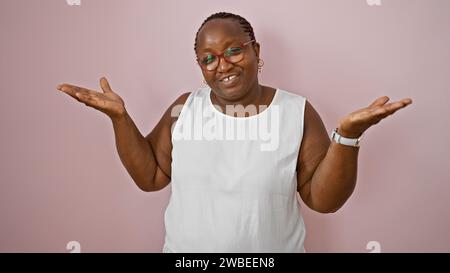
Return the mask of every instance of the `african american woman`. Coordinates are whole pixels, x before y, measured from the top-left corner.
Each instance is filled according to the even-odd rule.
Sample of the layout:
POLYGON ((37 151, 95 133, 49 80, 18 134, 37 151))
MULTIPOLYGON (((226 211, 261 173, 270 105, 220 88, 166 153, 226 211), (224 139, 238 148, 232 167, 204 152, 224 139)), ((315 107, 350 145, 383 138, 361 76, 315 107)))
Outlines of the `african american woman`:
POLYGON ((158 191, 171 183, 172 193, 165 214, 166 237, 163 252, 304 252, 305 227, 297 194, 310 209, 322 213, 332 213, 341 208, 354 190, 357 178, 357 161, 361 137, 367 129, 381 120, 412 103, 410 98, 387 104, 389 98, 385 96, 378 98, 370 105, 353 112, 338 121, 334 130, 329 135, 318 113, 304 97, 287 91, 259 84, 258 73, 264 63, 260 58, 260 46, 248 21, 238 15, 222 12, 209 16, 200 27, 195 38, 195 54, 206 85, 191 93, 182 94, 168 108, 154 129, 144 138, 125 109, 124 101, 112 90, 105 77, 99 79, 103 93, 64 83, 56 88, 79 101, 108 115, 112 121, 118 153, 123 164, 138 187, 145 191, 158 191))

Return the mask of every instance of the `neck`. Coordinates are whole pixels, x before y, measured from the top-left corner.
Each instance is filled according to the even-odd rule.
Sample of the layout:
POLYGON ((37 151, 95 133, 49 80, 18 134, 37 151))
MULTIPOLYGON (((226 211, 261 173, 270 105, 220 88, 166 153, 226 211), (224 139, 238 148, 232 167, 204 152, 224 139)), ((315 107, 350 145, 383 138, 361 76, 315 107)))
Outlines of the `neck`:
POLYGON ((228 100, 225 98, 217 96, 214 92, 211 92, 212 100, 213 98, 213 103, 223 108, 224 110, 226 106, 230 106, 243 105, 241 106, 246 107, 249 105, 255 105, 258 109, 260 104, 262 97, 263 86, 262 86, 257 83, 243 96, 235 100, 228 100))

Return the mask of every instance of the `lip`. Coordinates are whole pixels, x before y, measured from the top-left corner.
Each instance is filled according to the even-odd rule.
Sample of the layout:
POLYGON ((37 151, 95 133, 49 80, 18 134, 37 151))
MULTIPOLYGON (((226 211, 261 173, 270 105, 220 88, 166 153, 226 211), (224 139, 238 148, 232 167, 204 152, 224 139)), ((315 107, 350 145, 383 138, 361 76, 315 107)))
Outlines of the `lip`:
POLYGON ((241 74, 231 74, 226 76, 225 76, 218 80, 219 84, 225 87, 230 87, 235 85, 239 82, 241 74), (237 76, 227 82, 223 81, 223 79, 233 75, 237 76))

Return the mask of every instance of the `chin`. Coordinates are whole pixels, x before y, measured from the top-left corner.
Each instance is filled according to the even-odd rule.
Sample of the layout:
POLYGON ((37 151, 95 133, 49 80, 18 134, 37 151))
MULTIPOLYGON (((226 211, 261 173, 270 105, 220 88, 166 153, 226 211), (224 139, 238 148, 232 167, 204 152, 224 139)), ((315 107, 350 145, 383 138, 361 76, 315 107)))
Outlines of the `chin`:
POLYGON ((242 87, 237 86, 237 87, 226 89, 218 89, 220 90, 219 95, 224 99, 231 101, 235 101, 239 100, 243 97, 245 96, 246 92, 242 87))

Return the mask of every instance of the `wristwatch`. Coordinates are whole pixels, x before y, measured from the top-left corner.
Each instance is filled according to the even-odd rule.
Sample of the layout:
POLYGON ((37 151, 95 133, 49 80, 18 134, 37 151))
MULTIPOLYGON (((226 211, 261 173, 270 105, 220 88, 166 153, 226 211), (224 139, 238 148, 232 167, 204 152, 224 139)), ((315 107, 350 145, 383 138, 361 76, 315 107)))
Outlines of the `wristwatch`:
POLYGON ((346 145, 347 146, 360 147, 360 142, 361 140, 363 135, 362 134, 359 138, 353 139, 351 138, 347 138, 342 136, 337 132, 337 128, 336 128, 332 130, 331 135, 331 139, 340 144, 346 145))

